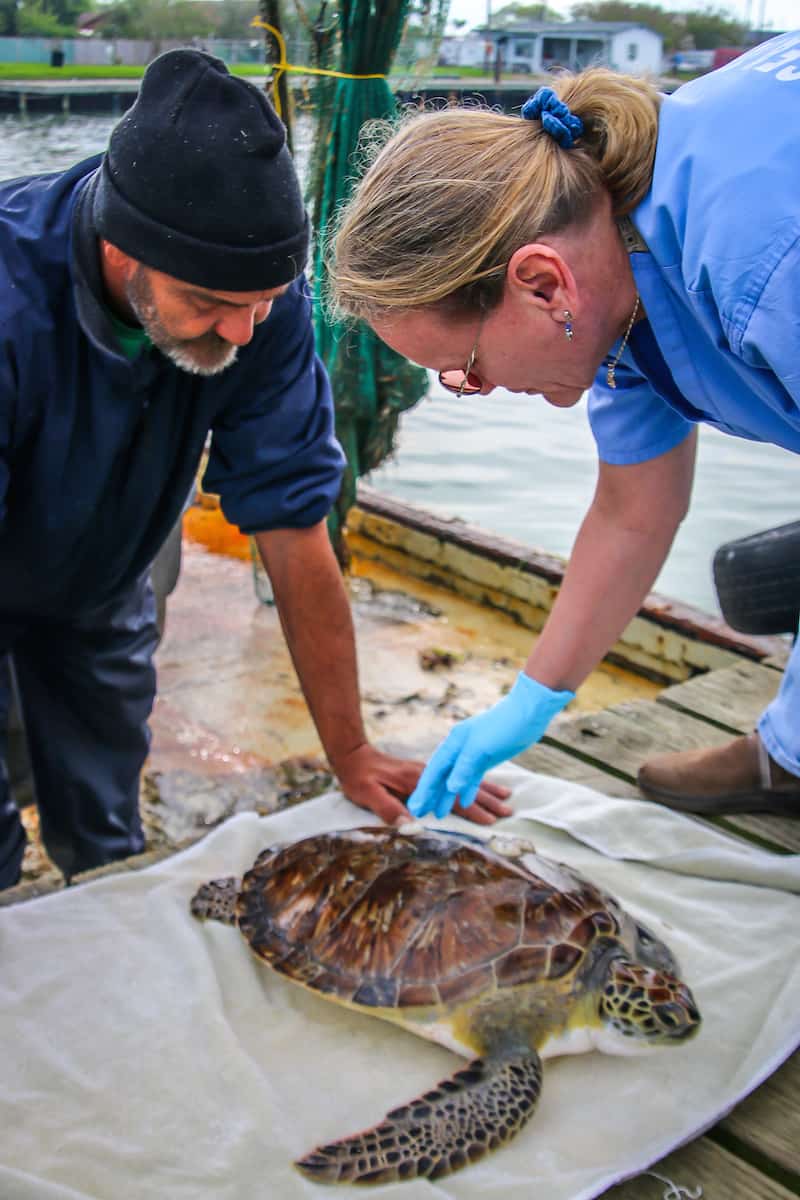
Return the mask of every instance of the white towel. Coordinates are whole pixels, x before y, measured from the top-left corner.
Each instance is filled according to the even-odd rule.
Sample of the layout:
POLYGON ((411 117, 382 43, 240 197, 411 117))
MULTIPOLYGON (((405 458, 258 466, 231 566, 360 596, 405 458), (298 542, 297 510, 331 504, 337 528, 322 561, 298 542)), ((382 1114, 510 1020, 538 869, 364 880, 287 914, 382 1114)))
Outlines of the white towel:
MULTIPOLYGON (((274 1200, 335 1195, 294 1172, 291 1162, 314 1147, 369 1125, 464 1064, 452 1054, 386 1023, 348 1011, 288 983, 257 962, 236 929, 191 919, 188 899, 205 879, 243 872, 264 845, 325 830, 375 822, 335 793, 266 819, 247 814, 232 819, 191 850, 145 871, 119 875, 0 912, 0 1198, 15 1200, 274 1200)), ((715 1122, 784 1060, 800 1041, 798 931, 797 856, 779 857, 734 842, 676 814, 633 801, 612 800, 581 787, 507 767, 495 777, 513 786, 515 814, 498 827, 530 836, 541 852, 571 863, 609 890, 668 941, 701 1008, 704 1024, 692 1043, 645 1057, 611 1058, 598 1053, 546 1061, 541 1101, 530 1123, 506 1148, 443 1181, 336 1189, 335 1196, 517 1200, 585 1200, 644 1168, 715 1122)), ((482 832, 453 817, 445 825, 482 832)))

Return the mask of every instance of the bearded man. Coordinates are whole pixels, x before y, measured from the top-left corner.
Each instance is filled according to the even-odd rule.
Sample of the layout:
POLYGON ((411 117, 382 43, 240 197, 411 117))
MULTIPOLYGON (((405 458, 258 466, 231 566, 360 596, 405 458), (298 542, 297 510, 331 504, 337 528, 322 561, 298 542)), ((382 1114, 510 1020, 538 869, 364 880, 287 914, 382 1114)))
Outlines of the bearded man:
MULTIPOLYGON (((137 782, 149 746, 148 717, 154 700, 157 629, 148 569, 180 514, 211 432, 205 486, 219 495, 226 517, 258 541, 298 675, 331 766, 349 798, 390 822, 403 814, 421 767, 382 754, 367 742, 360 713, 353 629, 346 593, 327 536, 325 518, 337 495, 344 459, 335 437, 329 383, 314 349, 309 300, 303 276, 310 232, 283 126, 263 94, 206 53, 179 49, 162 55, 147 69, 137 101, 113 131, 107 153, 58 172, 0 184, 0 658, 13 660, 26 730, 45 845, 65 876, 143 850, 137 782)), ((0 888, 17 882, 25 839, 0 752, 0 888)), ((468 815, 485 822, 504 810, 502 789, 486 786, 468 815)), ((0 685, 0 728, 4 728, 8 685, 0 685)))

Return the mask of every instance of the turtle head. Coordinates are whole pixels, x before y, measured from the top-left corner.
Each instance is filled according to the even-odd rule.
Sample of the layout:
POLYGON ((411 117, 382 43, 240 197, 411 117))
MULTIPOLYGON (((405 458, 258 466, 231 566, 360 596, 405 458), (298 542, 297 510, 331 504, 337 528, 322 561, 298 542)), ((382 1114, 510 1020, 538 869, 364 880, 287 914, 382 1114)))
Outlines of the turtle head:
POLYGON ((216 920, 228 924, 236 924, 236 903, 240 887, 240 881, 232 877, 211 881, 201 886, 191 900, 190 909, 193 916, 200 920, 216 920))
POLYGON ((612 1053, 630 1054, 647 1045, 679 1044, 694 1035, 699 1028, 701 1017, 691 992, 682 981, 670 973, 616 956, 609 964, 607 977, 600 998, 600 1014, 604 1024, 603 1049, 612 1053))

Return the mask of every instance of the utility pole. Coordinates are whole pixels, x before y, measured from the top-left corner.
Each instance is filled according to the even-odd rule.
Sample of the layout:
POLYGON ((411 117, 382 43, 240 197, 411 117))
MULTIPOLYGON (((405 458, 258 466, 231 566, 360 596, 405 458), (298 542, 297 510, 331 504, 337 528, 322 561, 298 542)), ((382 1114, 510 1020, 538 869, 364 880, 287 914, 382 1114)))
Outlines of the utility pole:
POLYGON ((491 0, 486 0, 486 27, 487 33, 484 45, 484 63, 485 69, 491 67, 495 82, 497 79, 497 55, 499 51, 497 44, 493 42, 490 35, 492 16, 491 0), (495 58, 491 59, 491 48, 493 45, 495 58))

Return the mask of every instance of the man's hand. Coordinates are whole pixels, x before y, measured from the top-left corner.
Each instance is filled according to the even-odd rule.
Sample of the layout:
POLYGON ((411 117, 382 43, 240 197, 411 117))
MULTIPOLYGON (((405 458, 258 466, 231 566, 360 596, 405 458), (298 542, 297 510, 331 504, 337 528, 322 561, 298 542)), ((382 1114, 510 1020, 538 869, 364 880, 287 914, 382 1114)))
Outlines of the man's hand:
MULTIPOLYGON (((424 764, 387 755, 364 742, 336 764, 336 774, 343 792, 354 804, 371 811, 388 825, 413 819, 404 802, 414 789, 422 772, 424 764)), ((489 825, 501 817, 511 815, 512 809, 503 802, 510 794, 509 789, 484 781, 478 789, 473 802, 465 811, 457 804, 455 812, 478 824, 489 825)))
MULTIPOLYGON (((424 765, 383 754, 368 744, 361 716, 353 627, 349 604, 324 521, 308 529, 277 530, 255 536, 271 580, 282 625, 297 673, 327 757, 347 797, 356 804, 373 812, 386 823, 412 819, 404 802, 416 786, 424 765)), ((480 784, 475 778, 476 792, 468 807, 457 812, 478 824, 489 824, 512 811, 503 802, 509 790, 492 784, 480 784)))

